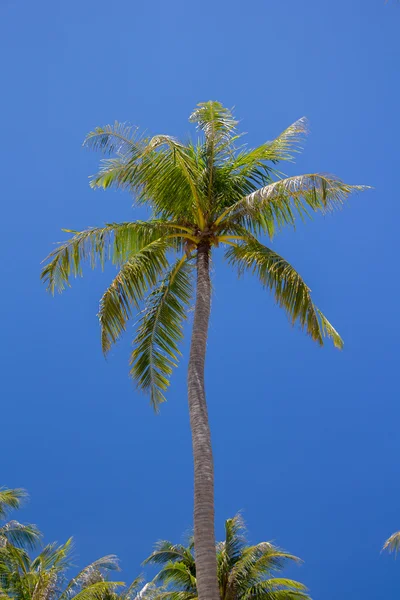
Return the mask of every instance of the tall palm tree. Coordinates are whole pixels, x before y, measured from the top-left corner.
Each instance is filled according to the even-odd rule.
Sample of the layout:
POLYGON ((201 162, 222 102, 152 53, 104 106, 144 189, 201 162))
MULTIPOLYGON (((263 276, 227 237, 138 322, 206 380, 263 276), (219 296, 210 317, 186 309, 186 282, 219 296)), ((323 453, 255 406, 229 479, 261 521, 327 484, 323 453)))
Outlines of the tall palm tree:
MULTIPOLYGON (((31 524, 22 524, 15 520, 0 524, 0 548, 9 547, 10 545, 19 547, 32 548, 37 544, 40 539, 40 533, 36 526, 31 524)), ((27 497, 26 491, 22 489, 9 489, 4 487, 0 489, 0 519, 5 519, 11 510, 20 508, 22 503, 27 497)))
MULTIPOLYGON (((241 515, 225 521, 225 541, 216 544, 216 553, 218 568, 219 595, 221 600, 303 600, 309 600, 306 587, 297 581, 275 576, 277 572, 281 571, 287 562, 293 561, 298 562, 298 558, 282 550, 267 541, 251 546, 246 544, 244 525, 241 515)), ((162 566, 153 583, 162 584, 158 592, 153 590, 152 595, 153 600, 194 600, 198 598, 195 558, 193 552, 193 541, 190 542, 188 547, 173 544, 167 541, 157 543, 155 550, 144 563, 162 566)))
POLYGON ((291 160, 306 129, 305 118, 296 122, 275 139, 254 149, 238 144, 237 124, 230 111, 217 102, 210 101, 198 105, 189 119, 197 125, 200 135, 197 140, 183 143, 168 135, 141 137, 137 131, 119 124, 97 128, 86 136, 85 145, 115 155, 103 161, 99 173, 91 179, 92 188, 114 187, 129 191, 137 204, 149 206, 151 213, 149 220, 109 224, 81 231, 63 230, 74 234, 50 254, 42 275, 50 292, 61 291, 69 284, 70 276, 82 275, 82 263, 87 259, 93 268, 111 258, 119 272, 100 300, 99 316, 102 348, 106 354, 126 328, 127 321, 145 299, 145 310, 141 314, 131 359, 131 374, 141 389, 149 392, 152 404, 156 409, 163 400, 171 372, 177 361, 183 325, 192 295, 193 276, 196 272, 197 285, 188 375, 188 395, 194 459, 194 540, 196 552, 197 578, 200 600, 218 600, 217 566, 215 557, 213 460, 204 384, 204 370, 211 295, 210 264, 212 252, 220 245, 224 246, 226 260, 241 273, 248 270, 258 277, 262 285, 273 292, 277 302, 319 345, 327 335, 339 349, 343 346, 340 336, 312 300, 308 286, 288 262, 258 239, 263 234, 272 238, 276 230, 318 211, 325 213, 341 206, 351 192, 364 190, 364 186, 351 186, 333 176, 313 174, 282 178, 276 169, 277 162, 291 160))
POLYGON ((59 546, 55 544, 48 544, 35 558, 31 559, 25 550, 14 547, 10 549, 0 548, 0 597, 4 600, 102 600, 107 593, 122 584, 118 582, 110 582, 105 580, 105 575, 109 570, 118 568, 116 557, 112 555, 104 557, 92 563, 85 568, 75 577, 68 582, 66 578, 66 572, 71 566, 72 538, 64 544, 59 546))

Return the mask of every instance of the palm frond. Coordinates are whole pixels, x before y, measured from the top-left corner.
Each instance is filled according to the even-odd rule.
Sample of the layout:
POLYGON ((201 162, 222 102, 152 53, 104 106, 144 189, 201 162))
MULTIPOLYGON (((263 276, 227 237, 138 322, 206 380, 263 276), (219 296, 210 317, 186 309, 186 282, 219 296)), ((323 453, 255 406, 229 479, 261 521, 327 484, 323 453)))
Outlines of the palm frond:
POLYGON ((383 550, 387 550, 391 553, 395 553, 396 556, 400 548, 400 532, 396 532, 390 536, 385 542, 383 548, 383 550))
POLYGON ((197 124, 198 128, 204 133, 207 143, 214 146, 221 142, 224 142, 234 134, 238 121, 233 118, 232 111, 226 108, 219 101, 206 101, 208 102, 199 103, 190 116, 189 121, 197 124))
POLYGON ((330 337, 337 348, 342 349, 343 342, 338 333, 312 302, 310 290, 298 273, 286 260, 272 250, 253 239, 231 247, 227 250, 226 257, 231 264, 237 266, 240 274, 247 270, 257 275, 264 286, 274 292, 275 299, 279 306, 285 309, 291 319, 292 323, 298 322, 302 328, 310 335, 313 340, 323 345, 325 336, 330 337))
POLYGON ((202 172, 191 149, 178 142, 172 137, 164 135, 158 135, 147 141, 142 150, 137 156, 119 155, 113 158, 102 161, 100 170, 91 180, 91 186, 95 188, 100 187, 105 189, 111 186, 124 190, 130 191, 133 195, 137 204, 147 204, 153 208, 154 214, 175 220, 179 219, 191 222, 198 222, 198 207, 204 204, 201 197, 201 190, 198 185, 202 172))
POLYGON ((180 544, 173 544, 166 540, 161 540, 155 544, 155 549, 152 553, 143 563, 143 565, 151 564, 158 565, 164 565, 170 562, 179 561, 189 565, 194 566, 194 558, 189 548, 187 548, 180 544))
POLYGON ((272 183, 253 192, 237 202, 223 212, 217 220, 217 225, 225 219, 230 222, 247 220, 257 226, 265 222, 264 229, 271 235, 276 226, 281 227, 287 224, 295 226, 296 213, 302 219, 310 215, 309 211, 315 212, 320 211, 324 214, 342 206, 349 195, 354 192, 360 192, 370 188, 366 186, 346 184, 336 177, 318 174, 311 174, 291 177, 272 183))
POLYGON ((110 592, 114 592, 116 588, 124 586, 124 582, 99 581, 81 589, 77 594, 73 596, 73 600, 104 600, 105 595, 110 592))
POLYGON ((73 539, 71 536, 64 544, 58 545, 54 542, 45 546, 37 557, 34 558, 31 564, 31 571, 40 570, 40 571, 53 569, 61 573, 71 566, 71 556, 73 549, 73 539))
POLYGON ((117 556, 113 555, 108 555, 98 559, 85 567, 73 578, 69 582, 64 591, 60 596, 58 600, 66 600, 70 598, 75 594, 76 590, 89 585, 98 581, 103 581, 102 577, 102 573, 112 570, 120 570, 117 556))
POLYGON ((19 488, 16 489, 0 488, 0 518, 5 518, 10 510, 16 509, 20 508, 21 504, 28 496, 27 492, 23 489, 19 488))
POLYGON ((196 593, 196 577, 191 573, 186 564, 179 562, 173 562, 164 566, 156 576, 154 580, 156 582, 166 586, 171 585, 178 586, 180 590, 194 594, 196 593))
POLYGON ((244 521, 241 515, 239 513, 231 519, 227 519, 225 522, 225 544, 224 549, 229 566, 232 566, 238 560, 241 555, 246 542, 245 531, 246 531, 244 521))
POLYGON ((298 152, 299 146, 304 136, 308 131, 308 123, 306 118, 302 117, 296 121, 282 132, 282 133, 273 140, 264 144, 260 147, 263 152, 263 160, 275 162, 293 160, 293 152, 298 152))
POLYGON ((295 581, 287 579, 270 579, 270 580, 259 582, 249 587, 243 595, 241 600, 310 600, 306 587, 295 581))
MULTIPOLYGON (((79 232, 63 230, 74 234, 72 238, 59 244, 57 248, 45 259, 47 263, 42 271, 41 277, 50 292, 54 294, 56 288, 62 292, 69 283, 70 276, 82 276, 82 263, 87 261, 93 269, 99 264, 103 268, 106 261, 111 259, 114 264, 120 264, 127 260, 131 254, 138 251, 149 243, 167 235, 174 235, 182 230, 175 229, 173 223, 166 223, 160 220, 154 220, 146 222, 140 221, 108 224, 100 228, 92 228, 79 232)), ((176 248, 181 247, 181 242, 177 237, 176 248)))
POLYGON ((131 356, 131 374, 142 390, 150 392, 151 402, 155 410, 165 399, 163 392, 167 389, 172 371, 177 363, 179 353, 178 344, 183 336, 183 323, 186 318, 187 307, 191 297, 191 266, 184 257, 174 264, 160 283, 149 296, 145 310, 139 322, 137 335, 134 341, 135 347, 131 356))
POLYGON ((8 543, 18 547, 34 548, 41 538, 41 533, 35 525, 31 524, 22 524, 17 521, 13 520, 0 527, 0 538, 6 539, 8 543))
POLYGON ((132 304, 138 311, 146 293, 154 286, 161 275, 168 265, 167 252, 169 245, 169 240, 161 238, 148 244, 132 255, 122 266, 119 272, 102 297, 98 315, 101 328, 101 340, 103 352, 107 353, 110 349, 112 344, 116 342, 126 327, 127 322, 131 315, 132 304))
POLYGON ((137 135, 138 129, 126 124, 115 121, 114 125, 106 125, 103 127, 97 127, 92 131, 88 133, 83 143, 84 146, 94 150, 100 150, 107 153, 113 153, 134 155, 141 152, 144 144, 140 144, 137 135))

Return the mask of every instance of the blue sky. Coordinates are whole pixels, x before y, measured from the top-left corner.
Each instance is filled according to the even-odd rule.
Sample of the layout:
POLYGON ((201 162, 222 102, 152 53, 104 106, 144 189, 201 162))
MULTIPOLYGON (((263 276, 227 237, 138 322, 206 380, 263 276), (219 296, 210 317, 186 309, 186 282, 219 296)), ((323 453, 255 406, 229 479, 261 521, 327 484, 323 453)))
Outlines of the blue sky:
POLYGON ((398 192, 399 5, 393 0, 282 1, 278 2, 221 0, 111 3, 103 1, 38 2, 2 0, 0 8, 2 72, 2 212, 0 300, 2 342, 0 347, 2 444, 1 485, 27 487, 32 500, 18 518, 38 523, 49 541, 75 535, 79 565, 111 552, 120 555, 126 581, 135 577, 157 538, 180 540, 192 521, 192 461, 185 388, 188 340, 166 404, 157 418, 129 380, 127 364, 133 328, 105 362, 101 353, 96 315, 99 297, 113 274, 89 272, 61 297, 49 298, 39 280, 40 263, 55 242, 63 239, 62 227, 77 229, 110 221, 137 218, 127 194, 89 190, 88 176, 95 171, 99 157, 80 148, 87 131, 115 120, 131 122, 153 132, 185 136, 192 131, 187 119, 197 102, 215 98, 235 108, 250 145, 262 143, 305 114, 312 129, 302 154, 287 173, 331 171, 350 183, 370 184, 376 189, 351 199, 344 211, 283 232, 272 246, 298 268, 312 289, 316 301, 345 338, 345 350, 321 349, 290 324, 268 295, 251 278, 240 280, 216 255, 213 274, 214 292, 207 365, 208 397, 215 453, 217 532, 221 537, 224 519, 243 509, 252 542, 271 539, 304 559, 304 565, 289 572, 309 586, 314 600, 394 598, 400 582, 400 568, 393 558, 379 553, 384 538, 400 527, 398 347, 399 326, 398 225, 400 215, 398 192))

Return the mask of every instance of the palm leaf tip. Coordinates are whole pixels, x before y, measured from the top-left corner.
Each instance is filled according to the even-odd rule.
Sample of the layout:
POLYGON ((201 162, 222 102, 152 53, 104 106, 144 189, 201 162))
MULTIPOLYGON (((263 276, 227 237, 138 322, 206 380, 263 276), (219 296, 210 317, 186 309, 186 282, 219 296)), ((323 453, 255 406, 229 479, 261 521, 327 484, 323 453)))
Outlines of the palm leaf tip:
POLYGON ((396 532, 389 537, 385 542, 383 546, 382 550, 387 550, 391 553, 397 554, 400 549, 400 531, 396 532))
POLYGON ((285 309, 292 323, 298 322, 301 328, 305 330, 313 340, 323 346, 325 336, 331 338, 336 348, 343 348, 343 341, 338 333, 318 308, 314 305, 309 288, 296 270, 282 257, 253 238, 251 238, 239 244, 230 247, 226 254, 228 261, 237 267, 240 275, 247 270, 257 275, 265 288, 273 292, 278 305, 285 309))

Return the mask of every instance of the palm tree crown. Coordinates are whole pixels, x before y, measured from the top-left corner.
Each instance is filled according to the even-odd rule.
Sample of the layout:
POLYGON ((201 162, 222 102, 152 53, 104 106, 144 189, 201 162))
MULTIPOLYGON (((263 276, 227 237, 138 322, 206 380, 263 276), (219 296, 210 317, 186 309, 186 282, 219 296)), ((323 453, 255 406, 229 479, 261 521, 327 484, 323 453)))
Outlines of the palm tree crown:
POLYGON ((0 548, 0 596, 5 600, 102 600, 118 586, 123 584, 117 582, 110 582, 105 579, 105 575, 109 570, 118 568, 116 557, 112 555, 104 557, 92 563, 86 567, 74 578, 67 582, 66 577, 66 572, 71 566, 72 539, 59 546, 55 544, 49 544, 32 560, 25 550, 15 547, 11 549, 0 548))
MULTIPOLYGON (((267 541, 251 546, 247 545, 244 533, 244 525, 241 515, 225 521, 225 541, 216 544, 220 600, 309 600, 306 587, 297 581, 275 576, 290 561, 300 562, 298 558, 282 550, 267 541)), ((155 550, 144 563, 162 567, 153 581, 161 587, 151 590, 152 600, 193 600, 198 598, 195 561, 193 551, 193 541, 188 547, 173 544, 167 541, 158 542, 155 550)))
POLYGON ((77 231, 65 230, 73 236, 58 246, 49 256, 41 276, 51 292, 64 290, 71 276, 82 275, 82 263, 86 260, 94 267, 111 259, 118 269, 117 275, 101 298, 99 312, 102 348, 106 354, 123 332, 133 310, 140 310, 144 300, 145 308, 140 317, 131 358, 131 374, 141 389, 148 391, 155 409, 163 402, 171 373, 177 362, 183 325, 192 296, 193 270, 197 250, 202 247, 212 249, 223 244, 227 261, 241 273, 248 270, 258 277, 263 286, 272 291, 278 304, 321 346, 326 335, 331 338, 336 347, 341 348, 343 343, 338 333, 312 301, 310 290, 297 271, 283 258, 257 239, 262 235, 272 238, 281 227, 294 224, 297 217, 304 218, 317 211, 325 213, 341 206, 351 192, 366 188, 346 184, 332 175, 312 174, 282 178, 276 168, 277 163, 292 160, 299 147, 301 136, 306 133, 306 119, 300 119, 273 140, 253 149, 239 143, 236 121, 230 111, 217 102, 210 101, 198 105, 189 119, 200 131, 199 139, 183 143, 168 135, 157 135, 151 138, 139 136, 138 131, 120 124, 97 128, 86 137, 85 145, 115 155, 104 160, 99 172, 91 181, 92 187, 108 188, 112 186, 130 191, 138 204, 147 204, 151 210, 150 220, 107 224, 103 227, 77 231))

